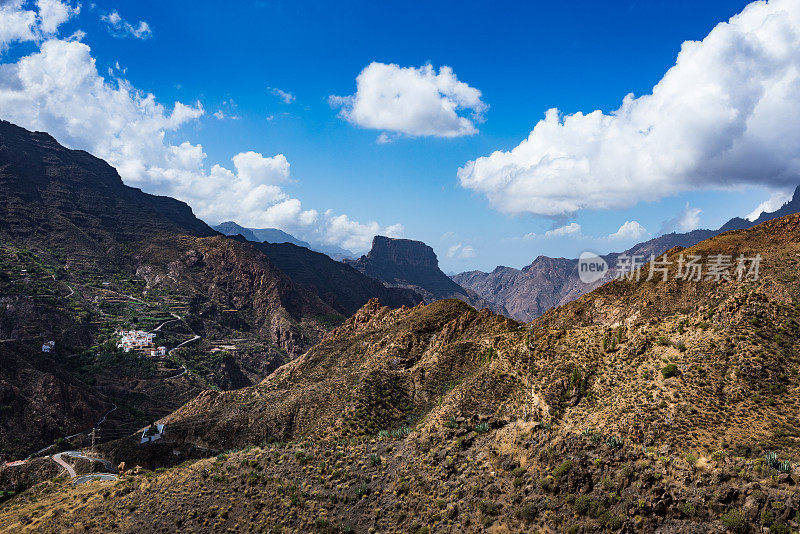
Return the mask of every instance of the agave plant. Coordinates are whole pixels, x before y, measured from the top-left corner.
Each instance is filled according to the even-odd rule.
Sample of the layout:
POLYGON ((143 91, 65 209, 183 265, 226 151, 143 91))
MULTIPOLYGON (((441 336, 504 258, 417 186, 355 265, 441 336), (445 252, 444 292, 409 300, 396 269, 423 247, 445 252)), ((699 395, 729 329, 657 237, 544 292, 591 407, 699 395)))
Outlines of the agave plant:
POLYGON ((777 469, 782 473, 787 473, 791 472, 792 468, 792 466, 791 462, 787 461, 780 461, 778 464, 777 469))
POLYGON ((612 449, 614 449, 621 448, 623 444, 624 443, 622 439, 616 436, 610 436, 607 440, 606 442, 608 447, 612 449))
POLYGON ((480 422, 482 423, 478 423, 475 427, 475 431, 479 433, 483 433, 488 432, 490 427, 488 422, 480 422))
POLYGON ((780 462, 776 453, 772 451, 765 453, 763 460, 767 466, 777 469, 780 462))

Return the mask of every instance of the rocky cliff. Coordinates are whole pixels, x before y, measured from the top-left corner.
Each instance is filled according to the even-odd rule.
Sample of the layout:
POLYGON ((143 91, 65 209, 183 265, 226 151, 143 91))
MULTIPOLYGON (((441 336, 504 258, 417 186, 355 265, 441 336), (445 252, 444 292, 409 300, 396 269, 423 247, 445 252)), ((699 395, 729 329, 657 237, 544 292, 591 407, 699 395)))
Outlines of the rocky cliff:
POLYGON ((454 298, 467 302, 479 309, 488 307, 505 314, 505 307, 492 304, 475 293, 460 286, 439 269, 437 256, 431 247, 420 241, 375 236, 369 253, 356 260, 346 260, 344 261, 366 275, 379 280, 390 287, 399 287, 411 289, 422 295, 426 302, 432 302, 439 299, 454 298))

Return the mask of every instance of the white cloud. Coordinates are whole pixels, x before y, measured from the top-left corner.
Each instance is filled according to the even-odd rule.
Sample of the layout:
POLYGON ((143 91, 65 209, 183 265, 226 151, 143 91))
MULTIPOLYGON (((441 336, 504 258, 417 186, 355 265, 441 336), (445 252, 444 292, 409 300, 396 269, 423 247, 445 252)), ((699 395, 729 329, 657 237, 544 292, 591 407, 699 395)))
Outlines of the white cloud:
POLYGON ((39 12, 39 16, 41 31, 45 34, 52 35, 57 31, 60 25, 66 22, 73 16, 79 13, 80 7, 72 7, 71 5, 63 3, 58 0, 37 0, 37 4, 39 12))
POLYGON ((469 245, 463 245, 459 243, 448 248, 446 254, 448 258, 453 259, 461 260, 473 258, 476 256, 476 252, 473 246, 469 245))
POLYGON ((223 101, 219 109, 213 113, 213 116, 219 120, 238 120, 240 117, 236 114, 238 110, 238 107, 236 103, 233 99, 229 99, 223 101))
POLYGON ((386 132, 382 132, 375 141, 379 144, 386 144, 394 142, 397 138, 397 135, 391 135, 386 132))
MULTIPOLYGON (((552 238, 565 237, 569 236, 573 237, 582 236, 581 232, 582 228, 578 223, 573 223, 547 231, 544 235, 545 238, 552 238)), ((529 237, 532 234, 528 234, 529 237)))
POLYGON ((775 211, 781 207, 787 202, 792 199, 792 192, 783 190, 784 191, 777 191, 772 194, 769 199, 759 204, 746 218, 751 221, 755 221, 764 212, 770 213, 775 211))
MULTIPOLYGON (((320 215, 316 210, 304 208, 299 199, 292 198, 282 187, 290 182, 290 164, 284 155, 265 156, 257 152, 243 151, 233 156, 231 168, 220 165, 206 166, 206 154, 202 146, 180 138, 180 128, 199 119, 206 113, 202 105, 176 102, 170 108, 158 102, 154 95, 139 91, 119 75, 124 71, 116 67, 106 79, 99 75, 89 47, 80 41, 53 38, 42 41, 37 50, 15 62, 0 63, 0 117, 29 129, 46 131, 68 147, 83 149, 104 159, 117 169, 125 182, 151 193, 168 195, 187 202, 199 216, 211 222, 234 220, 249 227, 277 227, 305 239, 325 242, 359 250, 367 249, 374 234, 402 235, 402 226, 396 225, 385 228, 375 222, 362 223, 350 220, 347 215, 320 215)), ((31 35, 36 41, 41 32, 35 22, 31 35)), ((18 9, 10 15, 24 11, 20 4, 10 4, 18 9)))
POLYGON ((383 235, 389 237, 403 237, 404 229, 402 225, 398 224, 383 228, 376 222, 372 222, 364 224, 351 220, 347 215, 329 216, 322 241, 328 244, 338 244, 348 250, 359 251, 368 249, 375 235, 383 235))
POLYGON ((675 64, 647 96, 626 95, 619 109, 607 115, 600 111, 562 116, 556 109, 550 109, 525 140, 510 151, 499 151, 468 163, 457 172, 462 186, 484 194, 493 206, 506 213, 531 213, 550 216, 568 214, 584 209, 612 209, 628 207, 642 200, 655 200, 681 191, 752 184, 786 187, 800 182, 800 129, 789 117, 800 116, 800 3, 796 0, 776 0, 752 3, 726 23, 718 24, 702 42, 684 42, 675 64))
POLYGON ((687 232, 699 228, 701 209, 691 207, 687 201, 684 209, 675 217, 664 222, 660 230, 660 234, 675 232, 687 232))
MULTIPOLYGON (((481 91, 459 81, 450 67, 442 66, 438 73, 430 64, 417 68, 372 62, 356 78, 357 92, 349 96, 329 96, 331 107, 341 108, 339 116, 357 126, 412 136, 458 137, 477 133, 476 122, 480 122, 488 106, 481 99, 481 91)), ((392 138, 382 135, 378 142, 385 142, 392 138)))
POLYGON ((645 227, 636 221, 626 221, 616 232, 609 235, 608 238, 611 240, 637 240, 649 235, 645 227))
POLYGON ((292 93, 282 90, 278 88, 271 87, 267 89, 269 89, 272 94, 276 96, 285 104, 291 104, 297 98, 292 93))
POLYGON ((0 53, 6 50, 14 42, 38 41, 57 32, 59 26, 79 12, 79 7, 75 7, 57 0, 37 0, 36 5, 37 11, 24 7, 29 4, 22 0, 12 0, 5 2, 0 2, 0 53))
POLYGON ((126 20, 122 18, 118 12, 115 10, 107 14, 101 16, 101 19, 107 23, 112 35, 119 37, 133 37, 139 39, 146 39, 152 36, 152 31, 148 23, 144 21, 140 21, 135 26, 126 20))

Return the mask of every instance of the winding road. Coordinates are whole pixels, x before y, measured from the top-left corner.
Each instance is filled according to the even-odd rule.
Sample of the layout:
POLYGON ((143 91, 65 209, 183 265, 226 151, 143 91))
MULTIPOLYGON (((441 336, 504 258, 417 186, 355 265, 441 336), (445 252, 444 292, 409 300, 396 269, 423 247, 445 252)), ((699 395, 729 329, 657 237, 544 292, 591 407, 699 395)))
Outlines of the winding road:
POLYGON ((63 459, 64 456, 71 458, 79 458, 94 462, 102 463, 105 468, 109 471, 114 471, 113 465, 108 461, 103 459, 86 456, 78 451, 67 451, 55 454, 51 458, 56 463, 66 470, 75 485, 81 484, 93 480, 102 480, 109 481, 118 480, 118 475, 111 473, 91 473, 83 475, 79 477, 72 466, 63 459))
POLYGON ((202 338, 200 337, 202 336, 196 335, 194 337, 188 340, 181 343, 169 351, 168 354, 171 355, 173 351, 174 351, 189 343, 196 341, 202 338))

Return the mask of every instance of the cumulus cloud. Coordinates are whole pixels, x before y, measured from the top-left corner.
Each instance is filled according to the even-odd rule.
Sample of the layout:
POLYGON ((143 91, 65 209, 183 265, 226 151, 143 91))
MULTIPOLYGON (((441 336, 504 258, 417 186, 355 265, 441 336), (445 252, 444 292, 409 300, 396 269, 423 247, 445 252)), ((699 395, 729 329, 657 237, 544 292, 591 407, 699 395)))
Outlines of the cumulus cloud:
MULTIPOLYGON (((234 154, 230 166, 205 164, 207 156, 202 146, 180 138, 180 127, 202 118, 206 112, 200 102, 190 104, 178 102, 166 107, 152 94, 141 92, 120 76, 124 71, 118 67, 105 78, 98 73, 90 48, 80 41, 49 38, 41 43, 35 51, 15 62, 0 62, 0 117, 32 130, 46 131, 67 146, 86 150, 106 160, 117 169, 125 182, 152 193, 168 195, 188 202, 199 216, 211 222, 233 220, 250 227, 277 227, 308 240, 319 240, 363 251, 376 233, 396 234, 403 232, 399 226, 382 227, 376 222, 360 223, 345 216, 321 215, 315 210, 304 208, 299 199, 293 198, 283 189, 290 181, 290 164, 283 154, 267 156, 249 150, 234 154)), ((35 13, 29 36, 19 31, 3 33, 19 40, 38 40, 43 31, 41 21, 50 20, 53 25, 64 17, 57 9, 45 14, 35 13)), ((16 20, 29 20, 21 3, 2 4, 3 11, 12 5, 17 11, 2 12, 16 20)))
POLYGON ((776 191, 765 201, 759 204, 746 218, 751 221, 755 221, 764 212, 770 213, 775 211, 781 207, 787 202, 791 200, 793 195, 791 191, 776 191))
POLYGON ((448 247, 446 254, 448 258, 452 259, 461 260, 473 258, 476 256, 476 252, 473 246, 469 245, 463 245, 459 243, 452 246, 448 247))
POLYGON ((565 237, 569 236, 576 237, 581 235, 581 225, 573 222, 567 225, 556 228, 545 232, 544 237, 547 238, 554 238, 565 237))
POLYGON ((57 31, 59 26, 79 12, 79 7, 73 7, 67 3, 63 3, 57 0, 37 0, 36 5, 37 10, 24 7, 29 4, 23 0, 12 0, 5 2, 0 2, 0 53, 6 50, 11 44, 16 42, 37 41, 52 35, 57 31))
POLYGON ((274 87, 270 87, 269 90, 272 94, 276 96, 285 104, 291 104, 297 98, 291 93, 274 87))
POLYGON ((376 221, 364 224, 351 220, 346 214, 335 216, 330 216, 327 221, 322 241, 327 244, 338 244, 347 249, 356 251, 368 249, 375 235, 383 235, 389 237, 399 238, 404 236, 404 226, 397 224, 382 229, 376 221))
POLYGON ((457 172, 462 186, 484 194, 494 207, 506 213, 531 213, 548 216, 568 214, 584 209, 612 209, 628 207, 642 200, 656 200, 682 191, 754 184, 785 188, 800 181, 800 130, 789 117, 800 116, 800 2, 789 0, 752 3, 727 22, 718 24, 703 41, 685 41, 675 63, 649 94, 638 97, 628 94, 619 109, 608 114, 599 111, 564 115, 551 108, 523 142, 510 151, 499 151, 468 163, 457 172))
POLYGON ((626 221, 617 231, 607 236, 611 240, 637 240, 649 235, 645 227, 636 221, 626 221))
POLYGON ((119 37, 131 37, 139 39, 146 39, 152 36, 152 31, 148 23, 144 21, 140 21, 135 26, 126 20, 122 18, 118 12, 115 10, 101 16, 101 19, 107 23, 109 29, 114 36, 119 37))
POLYGON ((703 211, 699 208, 694 208, 687 202, 684 209, 679 214, 663 223, 659 233, 686 232, 699 228, 700 220, 700 213, 703 211))
MULTIPOLYGON (((459 137, 477 133, 476 123, 481 121, 488 106, 481 100, 481 91, 459 81, 450 67, 442 66, 438 72, 429 64, 418 68, 373 62, 362 71, 356 79, 357 90, 355 94, 347 96, 329 96, 331 107, 340 108, 339 116, 356 126, 411 136, 459 137)), ((386 142, 392 139, 383 133, 378 142, 386 142)))

